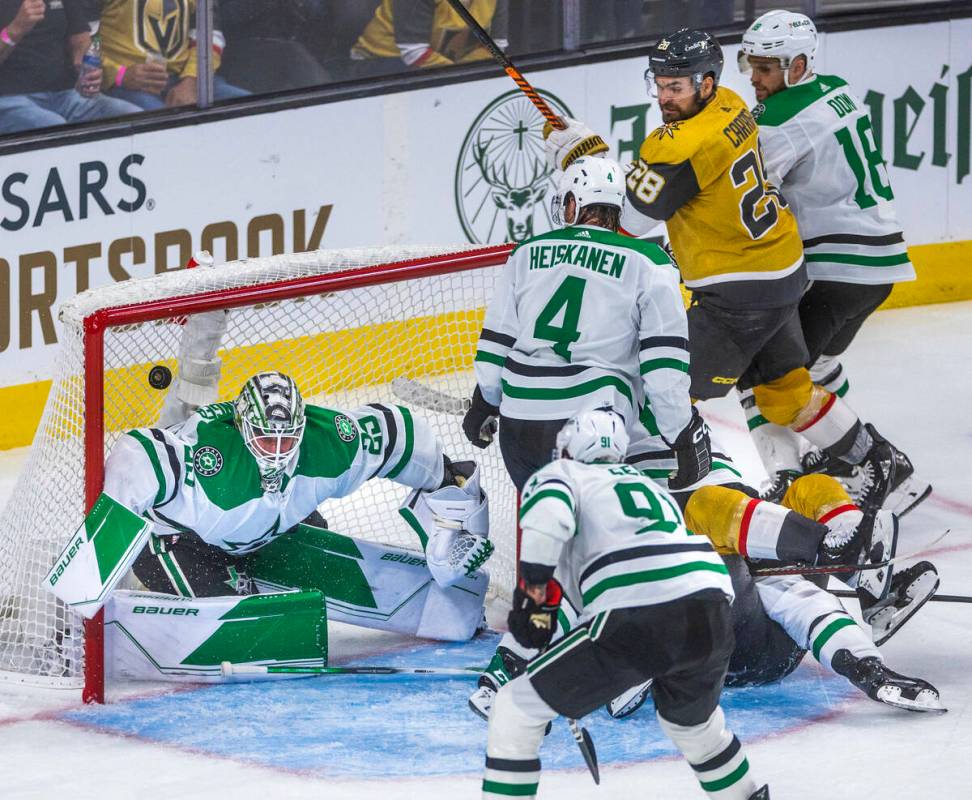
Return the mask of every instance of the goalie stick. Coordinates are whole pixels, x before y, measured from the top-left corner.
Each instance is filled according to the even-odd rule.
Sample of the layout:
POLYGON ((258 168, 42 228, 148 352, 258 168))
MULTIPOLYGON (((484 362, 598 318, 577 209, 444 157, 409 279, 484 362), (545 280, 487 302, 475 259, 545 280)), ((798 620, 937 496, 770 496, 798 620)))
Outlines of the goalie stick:
POLYGON ((597 760, 596 752, 592 738, 587 729, 580 726, 576 720, 571 718, 567 718, 568 725, 596 785, 600 784, 599 767, 597 760))
POLYGON ((449 4, 468 26, 476 38, 504 70, 553 128, 561 130, 566 128, 564 121, 555 113, 520 72, 487 32, 459 0, 446 0, 449 4))
POLYGON ((875 562, 866 565, 846 564, 821 566, 808 564, 794 564, 776 567, 770 567, 751 569, 751 574, 755 577, 789 575, 822 575, 880 569, 891 564, 919 556, 925 553, 934 545, 943 539, 950 533, 950 528, 945 531, 920 549, 898 554, 893 558, 875 562))
POLYGON ((241 675, 290 674, 323 675, 424 675, 456 677, 474 677, 484 672, 486 667, 442 668, 392 667, 386 666, 314 667, 315 666, 297 667, 271 666, 248 664, 235 664, 225 661, 221 663, 221 674, 227 677, 241 675))
POLYGON ((408 378, 400 377, 392 380, 391 387, 394 394, 402 401, 423 409, 438 413, 443 413, 458 416, 463 416, 472 404, 469 398, 459 398, 431 388, 419 382, 408 378))

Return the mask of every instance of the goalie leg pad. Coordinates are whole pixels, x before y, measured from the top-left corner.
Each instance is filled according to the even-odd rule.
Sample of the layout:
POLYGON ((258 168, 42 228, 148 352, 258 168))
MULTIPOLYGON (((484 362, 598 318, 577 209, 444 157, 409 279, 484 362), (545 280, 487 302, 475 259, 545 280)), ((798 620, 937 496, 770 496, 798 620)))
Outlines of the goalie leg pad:
POLYGON ((292 592, 281 594, 200 598, 181 598, 161 593, 115 591, 105 609, 106 661, 109 675, 137 680, 222 681, 221 666, 222 661, 280 666, 327 666, 327 616, 321 592, 292 592))
POLYGON ((433 582, 424 557, 418 552, 353 538, 302 524, 295 531, 280 537, 246 559, 247 571, 262 591, 280 591, 292 587, 321 591, 326 598, 330 619, 360 626, 449 641, 464 641, 472 637, 481 621, 483 605, 488 586, 488 576, 482 573, 459 578, 454 587, 441 587, 433 582))
POLYGON ((473 576, 495 550, 488 538, 488 502, 479 485, 480 470, 477 466, 461 485, 445 486, 434 491, 416 490, 409 495, 399 512, 418 536, 425 551, 429 569, 436 583, 444 587, 453 585, 463 578, 473 576))

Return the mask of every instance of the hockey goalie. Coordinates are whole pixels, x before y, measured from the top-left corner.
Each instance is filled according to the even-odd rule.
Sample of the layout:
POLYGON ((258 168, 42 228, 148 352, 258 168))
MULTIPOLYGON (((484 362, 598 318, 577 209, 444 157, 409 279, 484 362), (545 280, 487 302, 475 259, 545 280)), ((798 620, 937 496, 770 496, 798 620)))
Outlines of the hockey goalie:
MULTIPOLYGON (((481 629, 488 576, 480 569, 494 549, 488 538, 488 504, 474 462, 451 462, 428 423, 404 407, 375 404, 348 411, 306 404, 292 378, 278 372, 264 372, 247 379, 234 403, 195 404, 202 396, 176 384, 168 395, 162 421, 175 424, 129 431, 118 440, 106 461, 104 491, 44 582, 65 602, 89 618, 105 605, 109 664, 114 674, 130 678, 219 675, 220 662, 313 666, 327 664, 327 619, 436 639, 465 641, 481 629), (419 539, 425 555, 329 531, 317 508, 326 500, 350 495, 372 478, 387 478, 412 489, 399 511, 419 539), (130 568, 148 592, 114 589, 130 568)), ((181 381, 193 378, 191 359, 181 358, 181 381)), ((212 373, 202 382, 216 388, 212 373)))

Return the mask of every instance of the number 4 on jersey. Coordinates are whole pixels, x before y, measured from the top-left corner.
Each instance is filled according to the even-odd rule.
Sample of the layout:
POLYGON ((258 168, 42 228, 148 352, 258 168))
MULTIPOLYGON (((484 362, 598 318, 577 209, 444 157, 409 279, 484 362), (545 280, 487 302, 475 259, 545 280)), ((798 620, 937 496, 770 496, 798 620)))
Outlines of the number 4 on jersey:
POLYGON ((553 351, 570 363, 571 360, 570 346, 581 337, 578 325, 586 280, 575 276, 567 276, 555 291, 551 298, 538 315, 533 334, 534 338, 554 342, 553 351), (559 326, 553 321, 562 318, 559 326))

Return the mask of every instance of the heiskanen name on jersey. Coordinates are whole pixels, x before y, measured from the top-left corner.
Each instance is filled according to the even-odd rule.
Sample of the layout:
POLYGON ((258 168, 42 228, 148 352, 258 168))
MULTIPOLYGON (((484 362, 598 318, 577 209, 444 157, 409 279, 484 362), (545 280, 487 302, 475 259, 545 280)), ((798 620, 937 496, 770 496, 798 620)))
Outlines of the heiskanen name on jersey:
POLYGON ((580 225, 556 230, 525 241, 515 249, 501 274, 486 314, 475 361, 476 379, 487 401, 499 406, 503 417, 526 420, 568 419, 581 407, 611 406, 629 420, 641 417, 649 432, 674 441, 687 423, 688 358, 685 349, 686 324, 676 269, 659 245, 632 239, 594 225, 580 225), (648 391, 650 408, 644 399, 648 391))
POLYGON ((769 181, 780 187, 796 215, 806 254, 808 274, 811 279, 866 284, 883 284, 916 278, 892 201, 894 197, 881 154, 875 145, 871 122, 864 106, 840 76, 814 75, 807 80, 768 97, 755 108, 769 181))
POLYGON ((675 500, 632 466, 618 463, 586 463, 560 458, 538 471, 524 489, 519 521, 524 532, 521 561, 558 566, 556 573, 568 596, 581 610, 581 622, 612 609, 665 603, 708 589, 719 589, 731 600, 734 594, 726 566, 706 538, 689 533, 675 500))

